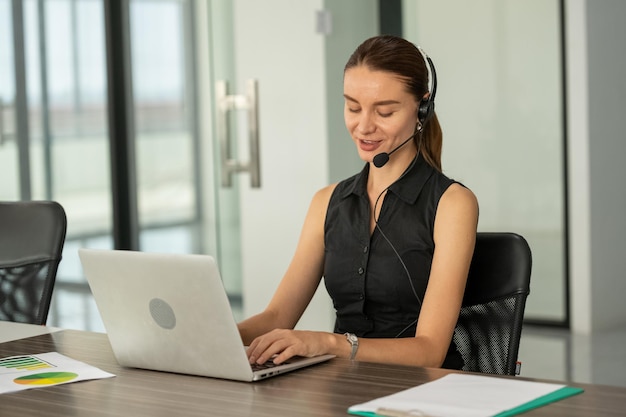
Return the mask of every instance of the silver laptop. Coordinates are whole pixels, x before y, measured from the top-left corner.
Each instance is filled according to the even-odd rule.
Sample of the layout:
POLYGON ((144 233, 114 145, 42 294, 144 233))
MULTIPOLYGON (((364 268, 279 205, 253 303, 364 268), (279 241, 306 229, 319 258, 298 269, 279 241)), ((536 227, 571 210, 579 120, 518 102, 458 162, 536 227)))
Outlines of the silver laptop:
POLYGON ((273 367, 271 363, 254 370, 248 361, 215 260, 207 255, 162 254, 130 251, 79 249, 79 254, 82 265, 118 363, 123 366, 244 381, 255 381, 328 360, 332 355, 309 358, 296 357, 284 364, 273 367))

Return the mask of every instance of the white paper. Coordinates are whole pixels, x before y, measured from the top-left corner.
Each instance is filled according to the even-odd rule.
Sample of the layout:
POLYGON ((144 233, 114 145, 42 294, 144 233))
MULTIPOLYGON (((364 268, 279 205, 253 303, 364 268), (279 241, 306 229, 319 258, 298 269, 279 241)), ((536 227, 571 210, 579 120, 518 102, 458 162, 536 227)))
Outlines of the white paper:
POLYGON ((78 361, 72 359, 55 352, 49 352, 44 354, 11 356, 0 359, 0 394, 30 389, 95 379, 114 377, 115 375, 78 361))
POLYGON ((386 409, 432 417, 488 417, 519 406, 547 394, 565 387, 565 385, 477 375, 455 374, 447 375, 437 380, 384 397, 350 407, 348 411, 375 412, 380 409, 386 409))
POLYGON ((6 342, 39 335, 52 333, 61 330, 61 329, 53 327, 38 325, 5 321, 0 320, 0 343, 6 342))

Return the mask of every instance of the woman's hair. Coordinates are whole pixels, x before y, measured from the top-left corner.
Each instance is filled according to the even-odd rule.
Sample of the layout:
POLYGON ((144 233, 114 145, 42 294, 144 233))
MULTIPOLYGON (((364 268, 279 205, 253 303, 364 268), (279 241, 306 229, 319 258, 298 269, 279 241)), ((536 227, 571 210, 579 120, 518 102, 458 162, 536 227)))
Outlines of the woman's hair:
MULTIPOLYGON (((425 57, 419 49, 412 43, 400 37, 389 35, 380 35, 365 40, 353 53, 348 60, 344 68, 344 72, 351 68, 363 65, 374 71, 388 72, 396 75, 405 82, 408 92, 413 95, 419 106, 425 94, 429 92, 429 74, 425 57)), ((436 115, 433 111, 433 115, 424 122, 422 134, 416 136, 416 144, 426 161, 441 172, 442 131, 436 115)))

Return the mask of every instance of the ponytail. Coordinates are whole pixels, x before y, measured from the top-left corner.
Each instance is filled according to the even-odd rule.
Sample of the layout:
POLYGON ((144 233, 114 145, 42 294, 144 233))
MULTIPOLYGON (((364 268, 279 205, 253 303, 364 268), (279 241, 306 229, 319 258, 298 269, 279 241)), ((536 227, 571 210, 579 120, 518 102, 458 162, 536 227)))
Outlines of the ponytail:
POLYGON ((442 130, 436 114, 433 114, 431 118, 426 123, 422 135, 418 137, 418 141, 417 146, 421 153, 427 163, 439 171, 442 171, 441 159, 442 149, 442 130))

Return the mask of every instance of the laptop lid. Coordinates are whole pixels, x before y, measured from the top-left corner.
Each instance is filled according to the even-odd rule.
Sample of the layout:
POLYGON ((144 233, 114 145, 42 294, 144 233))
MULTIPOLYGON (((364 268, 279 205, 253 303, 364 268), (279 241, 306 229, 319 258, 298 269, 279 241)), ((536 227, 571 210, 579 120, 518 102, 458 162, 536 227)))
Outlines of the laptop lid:
POLYGON ((215 260, 209 255, 169 254, 111 250, 79 249, 79 257, 118 363, 124 366, 245 381, 257 380, 330 359, 331 355, 313 358, 301 358, 286 365, 262 370, 256 375, 249 364, 215 260))

